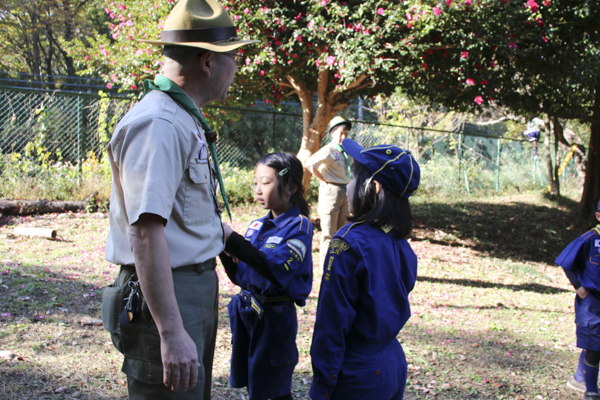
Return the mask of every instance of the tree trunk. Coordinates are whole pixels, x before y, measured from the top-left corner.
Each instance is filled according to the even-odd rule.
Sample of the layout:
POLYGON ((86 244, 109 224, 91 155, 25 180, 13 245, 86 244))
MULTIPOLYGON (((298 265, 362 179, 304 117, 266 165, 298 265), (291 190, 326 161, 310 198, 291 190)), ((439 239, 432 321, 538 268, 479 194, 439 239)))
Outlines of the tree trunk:
MULTIPOLYGON (((552 195, 560 196, 560 191, 559 184, 558 180, 556 176, 557 172, 557 169, 553 167, 551 152, 550 139, 550 131, 554 132, 554 124, 551 124, 550 121, 545 121, 545 129, 546 133, 544 141, 546 162, 550 185, 550 191, 552 195)), ((555 140, 555 153, 556 155, 557 144, 555 140)), ((558 161, 556 164, 558 165, 558 161)))
MULTIPOLYGON (((590 217, 597 210, 598 202, 600 198, 600 121, 596 119, 591 123, 591 131, 586 168, 586 172, 581 201, 580 200, 581 215, 586 218, 590 217)), ((596 118, 599 116, 596 113, 596 118)))
POLYGON ((91 198, 97 195, 97 191, 90 196, 82 201, 56 201, 40 200, 32 201, 10 200, 0 200, 0 214, 5 215, 26 215, 52 213, 74 212, 85 211, 91 198))

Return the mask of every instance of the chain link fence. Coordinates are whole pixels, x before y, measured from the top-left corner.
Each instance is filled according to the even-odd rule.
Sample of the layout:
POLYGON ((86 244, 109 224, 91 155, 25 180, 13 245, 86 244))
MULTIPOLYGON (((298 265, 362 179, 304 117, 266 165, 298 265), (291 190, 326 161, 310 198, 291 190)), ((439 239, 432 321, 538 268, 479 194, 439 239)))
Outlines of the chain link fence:
MULTIPOLYGON (((506 187, 529 188, 548 185, 548 175, 540 160, 545 156, 540 142, 539 158, 533 157, 533 146, 527 142, 486 135, 477 135, 431 129, 361 122, 355 121, 349 135, 365 147, 383 143, 394 144, 411 151, 421 166, 423 182, 429 190, 498 190, 506 187)), ((0 86, 0 153, 23 153, 28 143, 37 142, 55 157, 79 166, 93 152, 98 159, 102 157, 104 147, 116 123, 133 104, 132 99, 109 95, 102 97, 88 93, 81 93, 0 86)), ((228 109, 211 106, 209 111, 217 114, 212 124, 219 128, 218 152, 221 162, 240 168, 252 168, 260 157, 272 151, 298 152, 302 135, 302 115, 288 111, 278 112, 265 105, 259 105, 254 109, 228 109)), ((571 160, 564 169, 563 176, 572 179, 578 176, 571 160)), ((565 158, 566 152, 562 151, 559 162, 565 158)), ((331 140, 327 135, 323 144, 331 140)))

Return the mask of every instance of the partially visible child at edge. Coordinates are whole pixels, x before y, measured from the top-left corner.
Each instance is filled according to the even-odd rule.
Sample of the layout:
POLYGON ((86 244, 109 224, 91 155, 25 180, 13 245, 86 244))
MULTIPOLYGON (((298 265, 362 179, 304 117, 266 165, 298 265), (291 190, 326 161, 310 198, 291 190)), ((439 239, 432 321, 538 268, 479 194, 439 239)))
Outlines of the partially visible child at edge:
POLYGON ((233 388, 248 387, 250 400, 264 400, 269 399, 292 400, 291 387, 293 370, 298 361, 298 351, 295 343, 298 325, 295 305, 304 306, 312 287, 312 247, 313 227, 308 218, 309 208, 303 194, 303 166, 295 156, 285 153, 273 153, 265 156, 256 164, 254 180, 254 194, 261 208, 270 210, 266 216, 251 222, 243 237, 224 224, 226 239, 225 253, 220 256, 227 274, 233 283, 241 287, 241 292, 233 297, 228 306, 233 344, 230 383, 233 388))
POLYGON ((339 230, 332 239, 325 259, 312 344, 310 351, 314 373, 310 394, 311 399, 376 400, 402 399, 407 377, 407 362, 397 335, 410 317, 409 295, 415 284, 417 273, 417 258, 406 238, 411 230, 412 220, 408 198, 419 188, 420 168, 410 152, 391 145, 381 145, 365 149, 349 138, 342 143, 344 149, 354 160, 351 180, 347 187, 347 195, 352 222, 339 230))
MULTIPOLYGON (((555 262, 564 269, 568 279, 576 290, 575 303, 575 315, 577 347, 582 349, 575 374, 568 379, 567 387, 584 392, 584 400, 600 400, 598 385, 598 379, 600 356, 600 223, 598 225, 572 242, 564 249, 555 262)), ((600 201, 595 216, 600 222, 600 201)))

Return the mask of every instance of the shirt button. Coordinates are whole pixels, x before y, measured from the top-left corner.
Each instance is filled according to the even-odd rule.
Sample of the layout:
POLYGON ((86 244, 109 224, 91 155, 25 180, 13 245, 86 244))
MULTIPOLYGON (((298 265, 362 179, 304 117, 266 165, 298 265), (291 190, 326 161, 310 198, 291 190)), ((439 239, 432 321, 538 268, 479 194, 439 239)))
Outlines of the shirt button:
POLYGON ((380 375, 381 371, 380 373, 380 370, 376 370, 375 373, 376 375, 380 375))
POLYGON ((259 239, 261 242, 263 240, 263 236, 259 236, 258 240, 259 239))
POLYGON ((331 379, 335 380, 337 377, 334 373, 332 376, 331 374, 331 379))

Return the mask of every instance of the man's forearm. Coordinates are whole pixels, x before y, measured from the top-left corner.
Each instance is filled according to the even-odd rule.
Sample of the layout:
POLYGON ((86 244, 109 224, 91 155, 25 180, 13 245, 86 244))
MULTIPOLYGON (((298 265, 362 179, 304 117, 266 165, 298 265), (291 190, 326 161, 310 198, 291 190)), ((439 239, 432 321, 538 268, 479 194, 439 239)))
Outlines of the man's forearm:
POLYGON ((321 181, 326 182, 325 178, 323 176, 318 170, 318 169, 310 165, 309 165, 305 168, 307 168, 309 172, 315 176, 315 177, 321 181))
POLYGON ((161 336, 177 330, 183 329, 183 324, 176 300, 173 285, 173 281, 168 249, 164 232, 164 227, 160 219, 145 217, 131 227, 129 236, 134 255, 136 271, 138 276, 143 294, 161 336))

